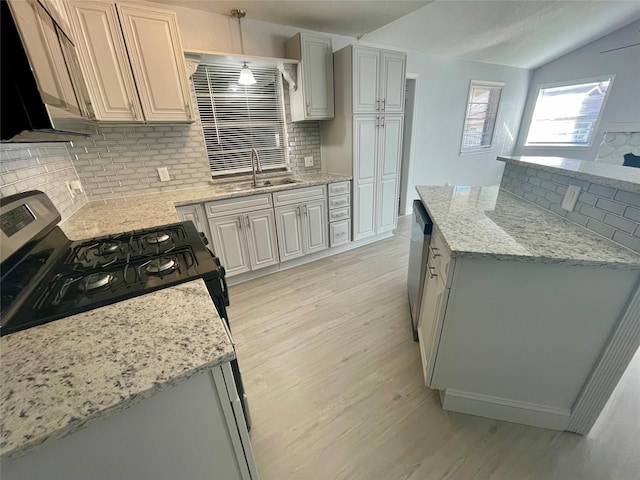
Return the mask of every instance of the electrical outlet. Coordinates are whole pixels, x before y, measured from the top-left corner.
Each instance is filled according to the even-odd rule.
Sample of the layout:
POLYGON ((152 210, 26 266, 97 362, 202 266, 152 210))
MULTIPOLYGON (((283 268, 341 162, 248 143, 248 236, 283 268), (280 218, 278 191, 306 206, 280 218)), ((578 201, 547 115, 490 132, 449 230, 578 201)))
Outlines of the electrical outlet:
POLYGON ((71 182, 69 181, 65 181, 66 185, 72 200, 75 199, 76 195, 74 192, 72 187, 71 186, 71 182))
POLYGON ((157 170, 159 175, 160 181, 165 182, 170 180, 169 172, 167 167, 159 167, 157 170))
POLYGON ((310 167, 314 165, 314 163, 313 156, 305 156, 304 159, 305 163, 305 167, 310 167))
POLYGON ((573 211, 574 208, 581 190, 581 187, 574 185, 569 185, 566 193, 562 203, 562 208, 569 211, 573 211))

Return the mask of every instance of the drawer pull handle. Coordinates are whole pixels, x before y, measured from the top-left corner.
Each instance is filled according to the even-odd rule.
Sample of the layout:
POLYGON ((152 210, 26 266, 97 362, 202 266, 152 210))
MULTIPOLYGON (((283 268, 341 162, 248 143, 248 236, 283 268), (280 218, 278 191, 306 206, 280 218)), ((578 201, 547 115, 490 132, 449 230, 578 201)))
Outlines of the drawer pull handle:
POLYGON ((341 232, 334 234, 337 236, 341 236, 346 234, 346 232, 341 232))
POLYGON ((436 272, 435 274, 435 267, 431 266, 428 266, 429 276, 431 278, 437 277, 438 276, 436 272))
POLYGON ((439 250, 437 247, 428 246, 433 258, 435 258, 441 256, 441 254, 435 252, 439 250))

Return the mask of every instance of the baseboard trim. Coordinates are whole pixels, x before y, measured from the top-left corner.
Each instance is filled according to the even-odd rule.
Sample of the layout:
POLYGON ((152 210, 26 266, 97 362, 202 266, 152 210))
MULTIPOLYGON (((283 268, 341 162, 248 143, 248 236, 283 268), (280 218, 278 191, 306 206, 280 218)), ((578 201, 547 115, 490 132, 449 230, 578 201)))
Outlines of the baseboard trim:
POLYGON ((561 431, 566 429, 571 419, 571 411, 552 407, 495 397, 449 389, 440 394, 443 409, 484 417, 561 431))

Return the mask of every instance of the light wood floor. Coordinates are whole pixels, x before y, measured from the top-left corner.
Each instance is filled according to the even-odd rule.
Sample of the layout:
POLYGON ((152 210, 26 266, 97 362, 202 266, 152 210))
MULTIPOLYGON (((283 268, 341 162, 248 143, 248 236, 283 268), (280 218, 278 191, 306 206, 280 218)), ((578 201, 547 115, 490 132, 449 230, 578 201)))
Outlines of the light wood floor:
POLYGON ((402 217, 394 237, 358 249, 232 287, 229 314, 253 421, 252 444, 261 480, 408 479, 629 479, 640 479, 640 354, 635 358, 588 437, 443 411, 436 392, 423 386, 418 345, 412 341, 406 286, 410 216, 402 217))

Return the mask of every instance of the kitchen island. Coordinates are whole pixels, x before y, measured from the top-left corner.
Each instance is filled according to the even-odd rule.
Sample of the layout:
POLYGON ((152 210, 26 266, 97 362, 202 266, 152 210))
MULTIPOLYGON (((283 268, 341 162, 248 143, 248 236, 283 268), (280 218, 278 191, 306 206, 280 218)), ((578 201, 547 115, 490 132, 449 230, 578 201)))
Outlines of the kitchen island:
MULTIPOLYGON (((510 193, 512 174, 506 173, 502 184, 489 187, 417 187, 418 194, 434 223, 425 289, 418 328, 426 386, 439 390, 445 409, 559 430, 587 433, 591 427, 640 343, 640 254, 532 202, 510 193)), ((565 180, 557 173, 557 185, 566 187, 576 180, 587 191, 604 193, 614 198, 628 198, 631 193, 606 184, 613 191, 601 189, 597 178, 565 180)), ((524 167, 535 177, 535 164, 524 167)), ((598 202, 593 193, 581 200, 598 202)))

